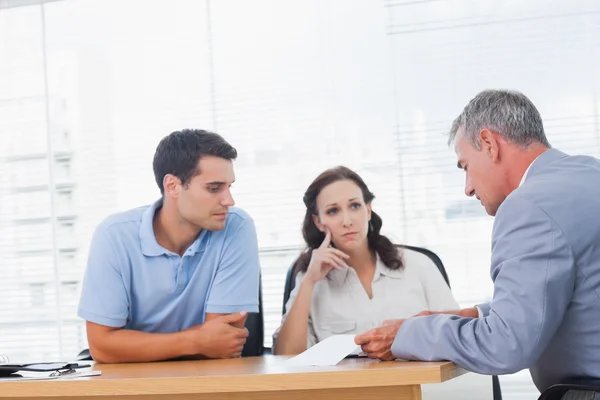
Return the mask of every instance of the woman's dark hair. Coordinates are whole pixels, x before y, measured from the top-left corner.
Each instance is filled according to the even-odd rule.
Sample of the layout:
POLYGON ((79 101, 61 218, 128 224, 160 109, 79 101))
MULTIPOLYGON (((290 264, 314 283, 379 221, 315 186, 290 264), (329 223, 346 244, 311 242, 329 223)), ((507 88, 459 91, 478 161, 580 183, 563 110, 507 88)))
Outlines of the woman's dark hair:
MULTIPOLYGON (((313 220, 313 215, 317 215, 318 211, 316 205, 316 200, 321 191, 327 186, 335 182, 345 180, 353 181, 361 190, 365 204, 370 204, 375 197, 373 193, 369 191, 368 187, 359 175, 345 166, 339 166, 328 170, 322 173, 310 184, 303 197, 303 201, 306 207, 306 213, 303 221, 302 234, 307 246, 306 250, 301 254, 294 266, 295 272, 306 272, 313 250, 319 247, 325 238, 325 234, 318 229, 313 220)), ((384 264, 389 268, 395 270, 403 267, 403 261, 398 247, 391 242, 387 237, 380 234, 382 223, 382 219, 373 211, 371 211, 371 219, 367 236, 369 248, 377 253, 384 264)))
POLYGON ((156 150, 153 161, 153 168, 156 182, 162 194, 164 194, 164 188, 163 181, 165 175, 171 174, 180 179, 183 186, 187 185, 192 178, 200 173, 198 166, 199 160, 204 156, 215 156, 227 160, 235 160, 237 157, 237 150, 232 146, 222 137, 216 133, 195 129, 185 129, 173 132, 161 140, 156 150))

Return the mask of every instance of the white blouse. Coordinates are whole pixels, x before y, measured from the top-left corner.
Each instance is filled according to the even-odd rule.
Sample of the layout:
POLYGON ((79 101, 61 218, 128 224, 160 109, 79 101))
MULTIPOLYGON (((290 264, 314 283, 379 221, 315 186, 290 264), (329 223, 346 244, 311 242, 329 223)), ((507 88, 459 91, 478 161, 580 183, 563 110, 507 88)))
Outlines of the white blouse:
MULTIPOLYGON (((414 250, 402 249, 404 267, 398 270, 390 270, 377 256, 376 267, 372 283, 372 298, 369 298, 354 269, 332 270, 325 279, 320 280, 315 286, 309 311, 307 348, 335 334, 357 334, 381 325, 385 320, 407 318, 425 310, 438 311, 455 310, 459 307, 443 277, 431 259, 425 255, 414 250)), ((296 277, 296 284, 286 305, 286 311, 282 321, 282 325, 294 301, 305 274, 301 272, 296 277)), ((280 328, 272 335, 275 340, 280 328)))

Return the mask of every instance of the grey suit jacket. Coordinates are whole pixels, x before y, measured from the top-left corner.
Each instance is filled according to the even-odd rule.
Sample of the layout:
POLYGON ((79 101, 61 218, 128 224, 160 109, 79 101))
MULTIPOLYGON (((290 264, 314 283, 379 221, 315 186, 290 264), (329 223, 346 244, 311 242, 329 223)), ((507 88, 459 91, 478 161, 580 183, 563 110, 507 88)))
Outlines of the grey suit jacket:
POLYGON ((401 327, 392 346, 393 354, 400 359, 419 360, 450 360, 471 371, 484 374, 506 374, 529 368, 534 382, 540 391, 567 378, 580 377, 600 378, 600 160, 585 156, 569 156, 557 150, 551 149, 543 153, 531 166, 523 184, 506 198, 497 213, 492 234, 491 277, 495 285, 492 302, 481 306, 484 318, 461 318, 457 316, 438 315, 408 319, 401 327))

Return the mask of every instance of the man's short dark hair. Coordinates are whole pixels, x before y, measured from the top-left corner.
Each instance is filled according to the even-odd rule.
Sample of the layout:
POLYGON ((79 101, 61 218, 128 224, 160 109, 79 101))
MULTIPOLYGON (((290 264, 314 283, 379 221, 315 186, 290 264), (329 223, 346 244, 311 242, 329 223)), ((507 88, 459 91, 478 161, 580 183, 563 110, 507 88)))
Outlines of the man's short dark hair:
POLYGON ((163 181, 165 175, 171 174, 180 179, 182 185, 187 185, 192 177, 200 173, 198 166, 199 160, 204 156, 215 156, 227 160, 235 160, 237 157, 237 150, 232 146, 222 137, 215 133, 202 130, 192 129, 185 129, 180 131, 176 131, 163 138, 158 145, 153 160, 153 168, 156 182, 162 194, 164 194, 164 188, 163 181))

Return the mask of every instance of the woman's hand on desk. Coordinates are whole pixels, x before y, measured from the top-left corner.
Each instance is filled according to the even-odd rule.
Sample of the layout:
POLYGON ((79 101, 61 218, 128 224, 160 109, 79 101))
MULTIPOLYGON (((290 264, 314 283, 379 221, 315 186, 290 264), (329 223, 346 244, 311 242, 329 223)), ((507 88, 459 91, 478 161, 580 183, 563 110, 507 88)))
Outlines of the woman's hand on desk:
POLYGON ((242 350, 248 336, 248 329, 237 327, 238 323, 246 318, 246 313, 234 313, 236 314, 225 315, 214 318, 202 324, 186 329, 185 331, 188 343, 188 351, 189 355, 196 355, 201 354, 210 358, 235 358, 240 357, 242 350))

